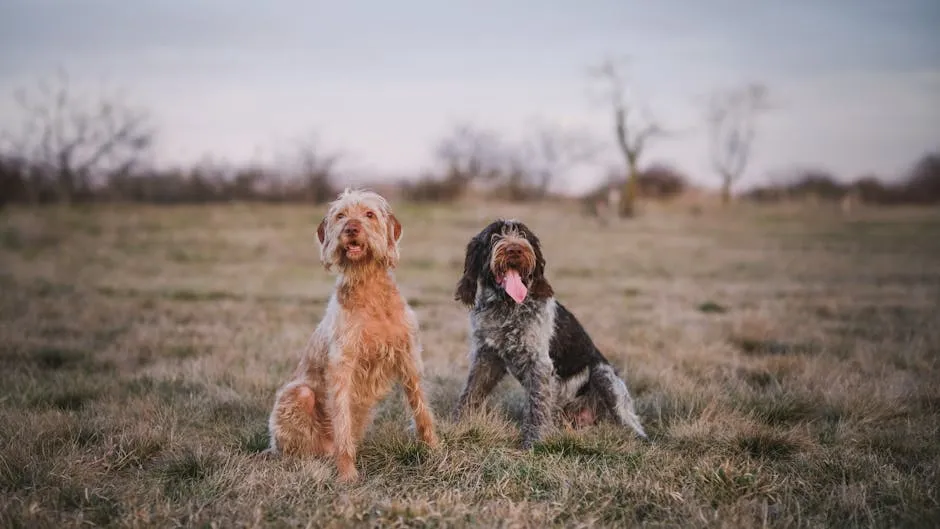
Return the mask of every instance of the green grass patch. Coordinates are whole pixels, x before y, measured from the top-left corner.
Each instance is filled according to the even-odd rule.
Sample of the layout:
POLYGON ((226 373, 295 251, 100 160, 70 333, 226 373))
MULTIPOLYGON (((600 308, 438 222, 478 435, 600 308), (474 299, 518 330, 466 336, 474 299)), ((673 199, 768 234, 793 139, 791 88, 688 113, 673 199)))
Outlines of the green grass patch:
POLYGON ((170 499, 176 501, 194 496, 204 497, 214 495, 215 491, 210 479, 220 467, 220 462, 217 457, 193 450, 186 450, 181 453, 167 458, 160 466, 158 472, 163 484, 163 493, 170 499))
POLYGON ((710 314, 722 314, 728 312, 727 308, 713 301, 706 301, 698 305, 698 310, 703 313, 710 314))

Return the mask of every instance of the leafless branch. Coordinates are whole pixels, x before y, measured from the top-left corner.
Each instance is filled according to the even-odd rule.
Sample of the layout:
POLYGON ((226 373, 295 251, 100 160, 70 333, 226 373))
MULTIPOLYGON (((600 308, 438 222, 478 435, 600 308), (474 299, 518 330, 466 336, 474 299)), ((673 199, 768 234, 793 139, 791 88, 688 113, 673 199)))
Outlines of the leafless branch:
POLYGON ((450 177, 468 183, 479 180, 491 180, 499 175, 502 168, 506 165, 508 153, 499 136, 494 132, 488 130, 480 129, 468 124, 460 124, 447 136, 438 143, 435 149, 435 155, 445 165, 450 177))
POLYGON ((706 121, 709 128, 709 147, 712 166, 722 179, 722 188, 724 200, 729 200, 731 187, 742 175, 748 163, 756 133, 756 120, 758 115, 770 109, 766 87, 756 82, 739 88, 717 92, 710 97, 706 113, 706 121))
POLYGON ((296 152, 303 192, 307 200, 317 203, 329 200, 334 192, 334 186, 337 170, 337 166, 343 158, 343 154, 338 151, 332 151, 325 149, 315 135, 310 135, 307 139, 298 142, 296 152))
POLYGON ((89 192, 96 178, 105 181, 113 176, 127 171, 137 164, 151 145, 154 135, 147 114, 124 104, 112 95, 105 94, 96 102, 90 103, 76 94, 66 73, 60 69, 52 79, 40 79, 32 90, 21 88, 15 91, 14 96, 22 117, 19 129, 5 131, 4 136, 7 147, 56 180, 56 187, 62 199, 71 200, 75 194, 89 192))
POLYGON ((586 132, 540 123, 535 126, 529 136, 523 140, 521 150, 523 157, 528 163, 538 195, 545 196, 553 184, 566 172, 581 164, 588 163, 596 159, 601 149, 599 143, 586 132))
POLYGON ((667 131, 655 119, 632 92, 630 84, 625 73, 626 68, 624 60, 616 61, 609 58, 591 71, 592 76, 604 86, 607 100, 612 112, 614 129, 617 145, 627 163, 628 176, 626 187, 621 199, 621 215, 630 216, 634 214, 634 207, 640 158, 653 140, 668 135, 667 131))

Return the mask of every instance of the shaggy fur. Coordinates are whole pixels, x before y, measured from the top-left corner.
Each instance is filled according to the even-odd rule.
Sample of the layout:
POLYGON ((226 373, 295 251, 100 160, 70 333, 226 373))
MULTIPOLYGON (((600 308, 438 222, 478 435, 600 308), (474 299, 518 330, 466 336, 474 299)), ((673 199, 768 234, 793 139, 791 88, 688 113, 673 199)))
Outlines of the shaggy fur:
POLYGON ((397 288, 391 269, 397 265, 402 227, 384 198, 372 192, 346 190, 331 204, 317 231, 321 252, 321 261, 327 270, 339 271, 335 289, 328 302, 325 315, 313 334, 293 376, 277 393, 269 421, 270 453, 294 455, 333 455, 340 478, 347 482, 359 477, 355 466, 356 448, 371 420, 373 407, 389 390, 396 380, 401 381, 414 416, 414 425, 421 440, 432 448, 438 444, 431 412, 421 386, 422 359, 417 318, 397 288))
POLYGON ((528 448, 541 438, 559 416, 573 427, 585 426, 606 419, 631 428, 644 440, 646 435, 634 410, 634 404, 626 385, 572 313, 554 298, 554 292, 545 277, 545 262, 539 240, 533 232, 521 222, 501 219, 491 223, 467 244, 463 276, 457 284, 455 299, 470 308, 470 368, 466 384, 455 410, 455 418, 481 403, 508 371, 520 382, 527 392, 527 404, 522 426, 522 447, 528 448), (528 292, 520 303, 507 294, 506 280, 511 271, 517 272, 528 292))

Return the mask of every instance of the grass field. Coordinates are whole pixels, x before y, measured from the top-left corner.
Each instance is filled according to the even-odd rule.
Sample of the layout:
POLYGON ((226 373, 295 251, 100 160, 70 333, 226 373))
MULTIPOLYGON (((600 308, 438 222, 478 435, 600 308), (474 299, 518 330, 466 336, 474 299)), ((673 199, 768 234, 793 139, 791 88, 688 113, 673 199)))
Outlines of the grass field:
POLYGON ((568 206, 483 205, 460 208, 396 205, 404 230, 399 281, 422 321, 426 382, 443 442, 439 450, 424 450, 406 430, 409 418, 398 389, 382 403, 358 459, 362 482, 340 487, 329 461, 266 460, 257 454, 267 443, 266 420, 273 396, 322 313, 334 279, 318 265, 314 230, 323 208, 291 206, 131 207, 6 210, 0 222, 0 527, 141 526, 252 527, 256 526, 563 527, 644 525, 694 527, 937 527, 940 514, 940 210, 876 209, 845 217, 826 211, 739 208, 735 213, 695 216, 683 210, 652 209, 639 220, 601 227, 568 206), (516 449, 522 391, 513 379, 501 383, 492 411, 455 425, 448 417, 466 373, 467 314, 452 298, 468 238, 497 215, 522 218, 543 238, 549 280, 611 360, 623 368, 653 445, 643 445, 628 432, 607 426, 553 436, 528 453, 516 449))

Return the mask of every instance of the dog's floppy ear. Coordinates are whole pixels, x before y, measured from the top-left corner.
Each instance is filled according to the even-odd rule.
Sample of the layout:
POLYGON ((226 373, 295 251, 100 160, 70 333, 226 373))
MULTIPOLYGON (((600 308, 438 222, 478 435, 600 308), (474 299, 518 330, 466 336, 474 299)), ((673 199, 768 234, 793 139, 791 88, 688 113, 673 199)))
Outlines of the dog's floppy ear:
POLYGON ((400 240, 402 233, 402 226, 400 222, 394 214, 389 213, 388 220, 388 235, 390 243, 396 242, 400 240))
POLYGON ((326 234, 327 224, 327 217, 324 217, 319 224, 317 228, 317 235, 320 245, 320 261, 326 271, 331 271, 335 263, 336 257, 335 255, 336 245, 336 240, 327 240, 326 234))
POLYGON ((538 299, 544 299, 554 295, 553 289, 545 277, 545 269, 546 261, 542 253, 540 241, 536 235, 530 230, 526 229, 525 234, 533 248, 535 255, 535 264, 532 275, 532 282, 529 288, 529 294, 538 299))
POLYGON ((317 235, 321 245, 325 240, 325 234, 326 218, 324 217, 319 224, 317 230, 317 235))
POLYGON ((395 215, 389 212, 387 222, 387 256, 388 264, 391 268, 397 266, 399 258, 398 241, 400 240, 402 233, 402 228, 401 224, 395 215))
POLYGON ((485 243, 479 235, 470 240, 467 246, 466 251, 463 275, 457 284, 455 295, 455 300, 459 301, 465 305, 472 306, 475 300, 479 275, 484 264, 485 254, 485 243))

